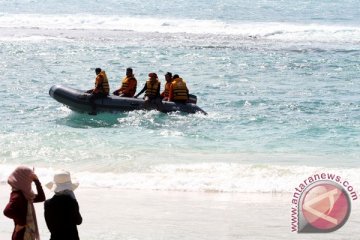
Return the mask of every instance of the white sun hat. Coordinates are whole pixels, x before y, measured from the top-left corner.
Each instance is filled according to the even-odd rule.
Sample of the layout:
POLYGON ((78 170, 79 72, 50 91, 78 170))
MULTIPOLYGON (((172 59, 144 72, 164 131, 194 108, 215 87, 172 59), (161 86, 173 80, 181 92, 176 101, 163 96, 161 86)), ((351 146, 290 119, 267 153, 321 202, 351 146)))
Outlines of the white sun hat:
POLYGON ((64 170, 60 170, 55 172, 53 182, 50 182, 45 185, 48 188, 52 191, 56 192, 60 192, 66 190, 70 190, 72 191, 76 189, 79 185, 79 183, 77 182, 73 182, 71 181, 71 177, 69 172, 64 170))

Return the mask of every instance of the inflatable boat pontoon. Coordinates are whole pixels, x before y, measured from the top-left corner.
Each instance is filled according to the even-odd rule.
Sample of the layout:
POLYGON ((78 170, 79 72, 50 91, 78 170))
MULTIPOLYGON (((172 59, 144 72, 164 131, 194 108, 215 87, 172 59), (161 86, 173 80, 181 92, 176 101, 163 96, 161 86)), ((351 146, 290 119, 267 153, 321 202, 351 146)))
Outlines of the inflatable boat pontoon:
MULTIPOLYGON (((208 114, 195 104, 191 103, 184 104, 171 102, 166 101, 146 102, 142 99, 122 97, 112 95, 105 98, 95 100, 96 106, 96 112, 119 112, 139 110, 157 110, 165 113, 178 111, 188 113, 193 113, 200 112, 204 114, 208 114)), ((80 90, 65 86, 61 85, 55 85, 50 88, 49 93, 52 98, 70 108, 71 110, 82 113, 88 113, 92 112, 92 107, 89 101, 90 94, 86 94, 84 90, 80 90)))

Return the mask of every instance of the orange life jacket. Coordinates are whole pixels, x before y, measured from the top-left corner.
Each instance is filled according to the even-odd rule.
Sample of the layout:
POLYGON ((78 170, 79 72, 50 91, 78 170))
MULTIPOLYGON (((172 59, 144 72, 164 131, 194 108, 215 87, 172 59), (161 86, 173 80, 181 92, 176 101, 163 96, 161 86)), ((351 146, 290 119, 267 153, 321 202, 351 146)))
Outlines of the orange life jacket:
POLYGON ((164 90, 161 95, 163 98, 168 98, 169 96, 170 89, 171 83, 172 82, 166 82, 165 85, 164 90))
POLYGON ((177 78, 173 80, 172 85, 172 89, 173 93, 172 94, 172 99, 170 100, 177 101, 181 101, 188 100, 188 89, 186 85, 186 82, 181 78, 177 78))
POLYGON ((160 87, 160 83, 157 79, 152 81, 151 80, 147 80, 146 83, 146 89, 145 96, 154 97, 156 97, 160 87))
POLYGON ((127 76, 122 80, 122 84, 120 90, 119 88, 119 92, 124 93, 129 96, 132 97, 135 95, 137 85, 137 81, 134 76, 127 77, 127 76))
POLYGON ((110 89, 107 76, 105 72, 106 71, 101 71, 97 76, 95 80, 95 86, 94 93, 103 93, 107 95, 109 94, 110 89))

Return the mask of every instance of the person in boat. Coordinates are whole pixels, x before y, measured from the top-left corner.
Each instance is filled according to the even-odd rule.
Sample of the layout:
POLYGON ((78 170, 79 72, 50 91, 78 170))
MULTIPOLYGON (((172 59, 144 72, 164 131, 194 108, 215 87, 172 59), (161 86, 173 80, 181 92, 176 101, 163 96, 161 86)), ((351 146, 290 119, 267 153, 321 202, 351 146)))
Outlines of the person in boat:
POLYGON ((95 88, 89 90, 86 92, 91 94, 89 100, 92 106, 92 112, 89 114, 96 114, 96 107, 95 100, 101 98, 106 98, 109 94, 110 89, 108 79, 105 72, 100 68, 96 68, 95 71, 96 75, 95 84, 95 88))
POLYGON ((171 72, 167 72, 165 75, 165 78, 166 82, 164 87, 164 91, 160 94, 162 98, 162 100, 167 101, 169 98, 170 86, 172 82, 172 74, 171 72))
POLYGON ((170 101, 178 103, 182 103, 184 104, 188 102, 189 96, 189 91, 186 85, 186 82, 181 78, 180 78, 178 74, 176 74, 173 76, 173 80, 170 86, 169 91, 169 97, 168 101, 170 101))
POLYGON ((146 82, 143 88, 135 97, 136 98, 144 92, 145 92, 145 96, 144 97, 145 101, 152 101, 157 99, 160 98, 160 82, 156 73, 150 73, 148 74, 149 78, 146 82))
POLYGON ((126 75, 123 79, 120 88, 113 92, 114 95, 122 97, 133 97, 135 94, 137 86, 137 81, 135 77, 134 78, 133 69, 131 68, 127 68, 126 71, 126 75))

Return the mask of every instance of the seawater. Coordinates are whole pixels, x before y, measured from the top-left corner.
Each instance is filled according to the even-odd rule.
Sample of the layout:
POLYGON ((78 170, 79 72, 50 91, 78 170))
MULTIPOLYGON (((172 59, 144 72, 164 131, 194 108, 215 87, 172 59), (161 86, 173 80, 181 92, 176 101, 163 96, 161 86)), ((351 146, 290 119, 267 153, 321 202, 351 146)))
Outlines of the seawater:
POLYGON ((360 86, 359 82, 360 26, 359 5, 357 1, 276 2, 262 1, 182 1, 170 4, 164 1, 104 1, 100 3, 84 1, 21 1, 0 1, 0 73, 1 77, 0 140, 0 181, 5 183, 8 175, 16 165, 23 164, 34 166, 41 177, 51 179, 53 169, 64 168, 73 172, 84 186, 193 191, 266 192, 291 192, 303 178, 318 172, 334 172, 360 187, 360 180, 358 176, 360 155, 360 86), (47 93, 51 86, 59 83, 86 90, 93 87, 95 67, 102 67, 107 73, 112 91, 118 88, 127 67, 133 67, 138 83, 138 91, 143 85, 149 72, 157 72, 164 86, 164 74, 168 71, 179 74, 186 80, 191 92, 198 96, 198 105, 207 111, 208 115, 175 113, 165 114, 154 111, 140 111, 92 116, 74 113, 51 98, 47 93))

